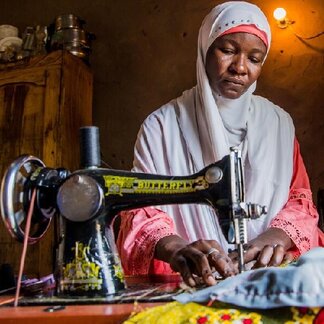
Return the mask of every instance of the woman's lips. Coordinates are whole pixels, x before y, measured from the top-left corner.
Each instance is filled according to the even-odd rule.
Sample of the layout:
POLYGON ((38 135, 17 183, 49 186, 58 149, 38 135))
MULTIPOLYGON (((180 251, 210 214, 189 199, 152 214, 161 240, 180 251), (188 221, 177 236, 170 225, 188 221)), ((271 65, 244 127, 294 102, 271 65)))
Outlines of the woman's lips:
POLYGON ((241 80, 231 78, 229 79, 223 79, 221 87, 224 95, 227 96, 230 94, 231 96, 234 92, 237 96, 237 94, 241 94, 246 90, 245 87, 246 87, 244 82, 241 80))
POLYGON ((225 82, 231 84, 239 86, 244 86, 244 82, 240 80, 234 79, 226 79, 225 82))

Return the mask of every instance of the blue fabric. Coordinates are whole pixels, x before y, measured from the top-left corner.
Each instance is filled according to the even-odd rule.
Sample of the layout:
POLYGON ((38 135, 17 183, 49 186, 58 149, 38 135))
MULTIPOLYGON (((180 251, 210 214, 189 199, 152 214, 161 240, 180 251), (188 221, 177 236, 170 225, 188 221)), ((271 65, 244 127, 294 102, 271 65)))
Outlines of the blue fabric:
POLYGON ((324 306, 324 248, 317 247, 307 252, 294 263, 286 267, 271 267, 248 271, 226 279, 216 285, 196 291, 192 293, 184 293, 174 297, 178 301, 183 303, 192 302, 207 302, 213 299, 243 307, 251 308, 264 309, 291 306, 319 307, 324 306))

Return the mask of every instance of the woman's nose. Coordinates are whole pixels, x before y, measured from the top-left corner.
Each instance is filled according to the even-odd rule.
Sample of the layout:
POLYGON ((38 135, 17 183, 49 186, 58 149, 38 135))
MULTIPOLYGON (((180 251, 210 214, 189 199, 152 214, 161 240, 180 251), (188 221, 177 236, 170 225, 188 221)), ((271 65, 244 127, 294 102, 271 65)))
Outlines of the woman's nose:
POLYGON ((233 60, 229 68, 230 68, 230 71, 239 74, 246 74, 247 72, 247 65, 246 58, 242 55, 236 55, 233 59, 233 60))

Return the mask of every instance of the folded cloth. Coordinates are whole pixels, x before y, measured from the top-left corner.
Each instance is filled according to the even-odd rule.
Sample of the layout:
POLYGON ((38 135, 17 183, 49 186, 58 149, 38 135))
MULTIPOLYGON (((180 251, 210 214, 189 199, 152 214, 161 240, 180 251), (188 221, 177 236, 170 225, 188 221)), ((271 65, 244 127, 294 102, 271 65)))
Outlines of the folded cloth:
POLYGON ((208 302, 212 300, 216 300, 248 308, 264 309, 291 306, 320 307, 324 306, 324 248, 318 247, 309 251, 299 258, 296 262, 284 267, 271 267, 248 271, 226 279, 216 285, 191 293, 185 293, 175 296, 174 299, 182 303, 193 302, 208 302))

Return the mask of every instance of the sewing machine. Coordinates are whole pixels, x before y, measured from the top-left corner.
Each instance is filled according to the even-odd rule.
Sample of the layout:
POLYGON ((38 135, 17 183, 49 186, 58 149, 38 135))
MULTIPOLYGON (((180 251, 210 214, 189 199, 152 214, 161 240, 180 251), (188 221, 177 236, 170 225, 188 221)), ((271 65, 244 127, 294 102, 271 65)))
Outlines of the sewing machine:
POLYGON ((24 240, 25 234, 23 224, 26 220, 33 191, 37 192, 32 217, 32 230, 27 240, 31 244, 40 240, 46 231, 53 217, 58 217, 60 226, 60 239, 57 254, 56 270, 57 296, 102 296, 113 295, 125 289, 124 275, 116 248, 112 224, 115 217, 121 210, 155 205, 193 203, 209 204, 215 209, 222 229, 229 242, 235 244, 238 251, 240 271, 244 271, 244 245, 247 241, 247 221, 259 217, 266 212, 265 208, 257 204, 245 202, 243 174, 240 151, 232 148, 229 155, 195 174, 186 176, 168 176, 152 174, 134 173, 125 171, 101 168, 98 127, 85 127, 80 129, 81 147, 81 169, 71 172, 63 168, 49 168, 38 158, 27 155, 17 158, 9 167, 4 176, 1 187, 1 211, 2 217, 11 235, 20 241, 24 240))

